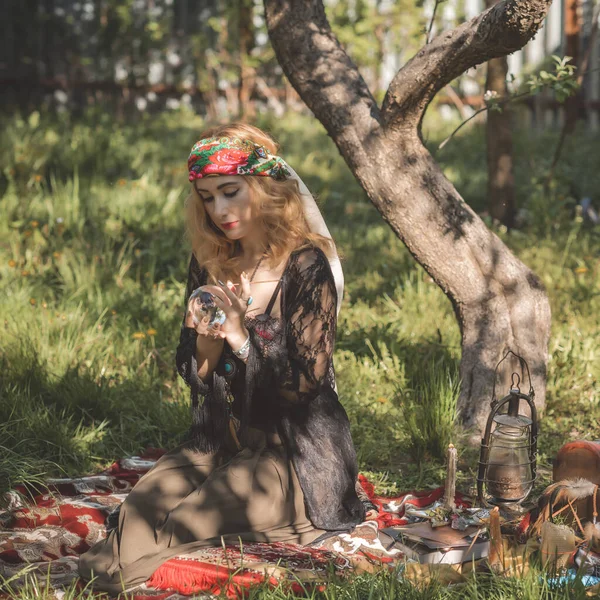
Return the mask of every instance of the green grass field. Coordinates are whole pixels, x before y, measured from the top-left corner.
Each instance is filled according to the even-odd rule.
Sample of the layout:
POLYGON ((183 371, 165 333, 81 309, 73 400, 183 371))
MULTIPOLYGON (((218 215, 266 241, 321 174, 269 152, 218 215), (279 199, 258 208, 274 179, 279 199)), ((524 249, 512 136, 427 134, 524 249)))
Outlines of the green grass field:
MULTIPOLYGON (((189 249, 183 234, 183 202, 188 188, 185 163, 189 149, 204 125, 200 119, 186 114, 163 116, 124 125, 95 113, 74 124, 65 117, 44 120, 36 112, 27 119, 6 118, 2 120, 0 202, 0 493, 25 480, 42 480, 49 475, 92 473, 124 455, 141 452, 146 446, 172 447, 189 425, 188 389, 175 372, 174 361, 180 326, 189 249)), ((465 447, 454 420, 461 338, 448 300, 410 256, 369 203, 321 126, 308 118, 292 115, 275 123, 259 122, 282 143, 282 153, 321 200, 325 217, 345 259, 346 293, 339 323, 335 358, 339 393, 351 419, 361 470, 375 481, 380 492, 393 492, 443 483, 442 451, 450 440, 460 447, 460 488, 471 491, 477 452, 465 447)), ((540 425, 540 488, 549 482, 551 458, 560 445, 574 438, 600 438, 600 228, 584 223, 574 206, 581 196, 590 195, 599 205, 600 173, 597 168, 600 140, 580 130, 569 141, 549 198, 542 195, 540 181, 550 160, 557 135, 534 136, 524 130, 515 135, 518 197, 526 222, 518 232, 498 232, 513 251, 541 277, 551 298, 553 314, 547 410, 540 425)), ((332 583, 323 598, 451 598, 458 597, 513 598, 566 597, 535 577, 518 580, 475 579, 460 591, 434 586, 420 592, 394 578, 361 576, 352 584, 332 583)), ((485 209, 485 154, 483 129, 469 126, 436 156, 465 199, 478 210, 485 209)), ((431 149, 449 133, 449 126, 431 121, 425 128, 431 149)), ((284 592, 258 591, 256 597, 285 598, 284 592)))

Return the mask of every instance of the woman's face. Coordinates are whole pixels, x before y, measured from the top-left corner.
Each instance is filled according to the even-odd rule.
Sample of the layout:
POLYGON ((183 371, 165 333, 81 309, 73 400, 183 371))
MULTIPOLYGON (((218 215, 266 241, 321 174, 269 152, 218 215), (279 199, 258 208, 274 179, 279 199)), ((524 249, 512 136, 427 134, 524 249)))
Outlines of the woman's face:
POLYGON ((206 177, 195 181, 194 185, 202 201, 207 214, 216 226, 231 240, 237 240, 242 238, 253 228, 254 222, 251 207, 250 187, 244 177, 240 175, 220 176, 206 177))

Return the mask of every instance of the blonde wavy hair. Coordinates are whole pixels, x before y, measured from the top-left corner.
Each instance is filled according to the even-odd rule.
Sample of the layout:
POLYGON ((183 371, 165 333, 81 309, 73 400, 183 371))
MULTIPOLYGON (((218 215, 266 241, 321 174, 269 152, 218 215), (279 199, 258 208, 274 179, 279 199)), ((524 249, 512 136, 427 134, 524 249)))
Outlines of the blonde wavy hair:
MULTIPOLYGON (((311 232, 305 217, 299 185, 295 179, 278 181, 268 176, 246 176, 250 188, 251 210, 264 234, 265 261, 272 269, 286 259, 293 250, 307 246, 317 246, 329 257, 334 247, 330 238, 311 232)), ((190 239, 193 252, 199 264, 207 270, 209 281, 240 278, 240 243, 230 239, 212 222, 201 199, 192 182, 190 194, 185 201, 186 223, 186 236, 190 239)), ((278 154, 279 146, 273 138, 257 127, 242 122, 210 128, 202 132, 198 139, 227 136, 248 139, 264 147, 272 154, 278 154)))

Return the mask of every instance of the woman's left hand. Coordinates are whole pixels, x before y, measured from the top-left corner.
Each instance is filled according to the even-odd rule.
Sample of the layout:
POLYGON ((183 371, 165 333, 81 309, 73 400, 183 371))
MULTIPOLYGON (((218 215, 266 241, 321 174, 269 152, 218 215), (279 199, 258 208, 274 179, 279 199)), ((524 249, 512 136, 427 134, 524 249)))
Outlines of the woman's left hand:
POLYGON ((211 285, 205 285, 204 289, 211 292, 214 296, 215 304, 226 314, 226 321, 215 330, 215 335, 226 338, 232 348, 236 349, 243 344, 247 336, 247 331, 244 325, 244 317, 248 307, 247 301, 251 294, 251 285, 245 273, 242 273, 239 293, 236 294, 234 285, 231 281, 227 281, 227 284, 211 285))

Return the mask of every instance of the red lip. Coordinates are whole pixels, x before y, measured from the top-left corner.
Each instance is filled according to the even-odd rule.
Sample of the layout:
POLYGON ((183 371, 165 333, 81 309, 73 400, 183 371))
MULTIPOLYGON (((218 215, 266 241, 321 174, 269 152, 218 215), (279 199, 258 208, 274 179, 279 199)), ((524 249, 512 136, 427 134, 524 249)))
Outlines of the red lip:
POLYGON ((240 221, 233 221, 235 222, 223 223, 222 222, 222 227, 226 229, 230 229, 240 221))

